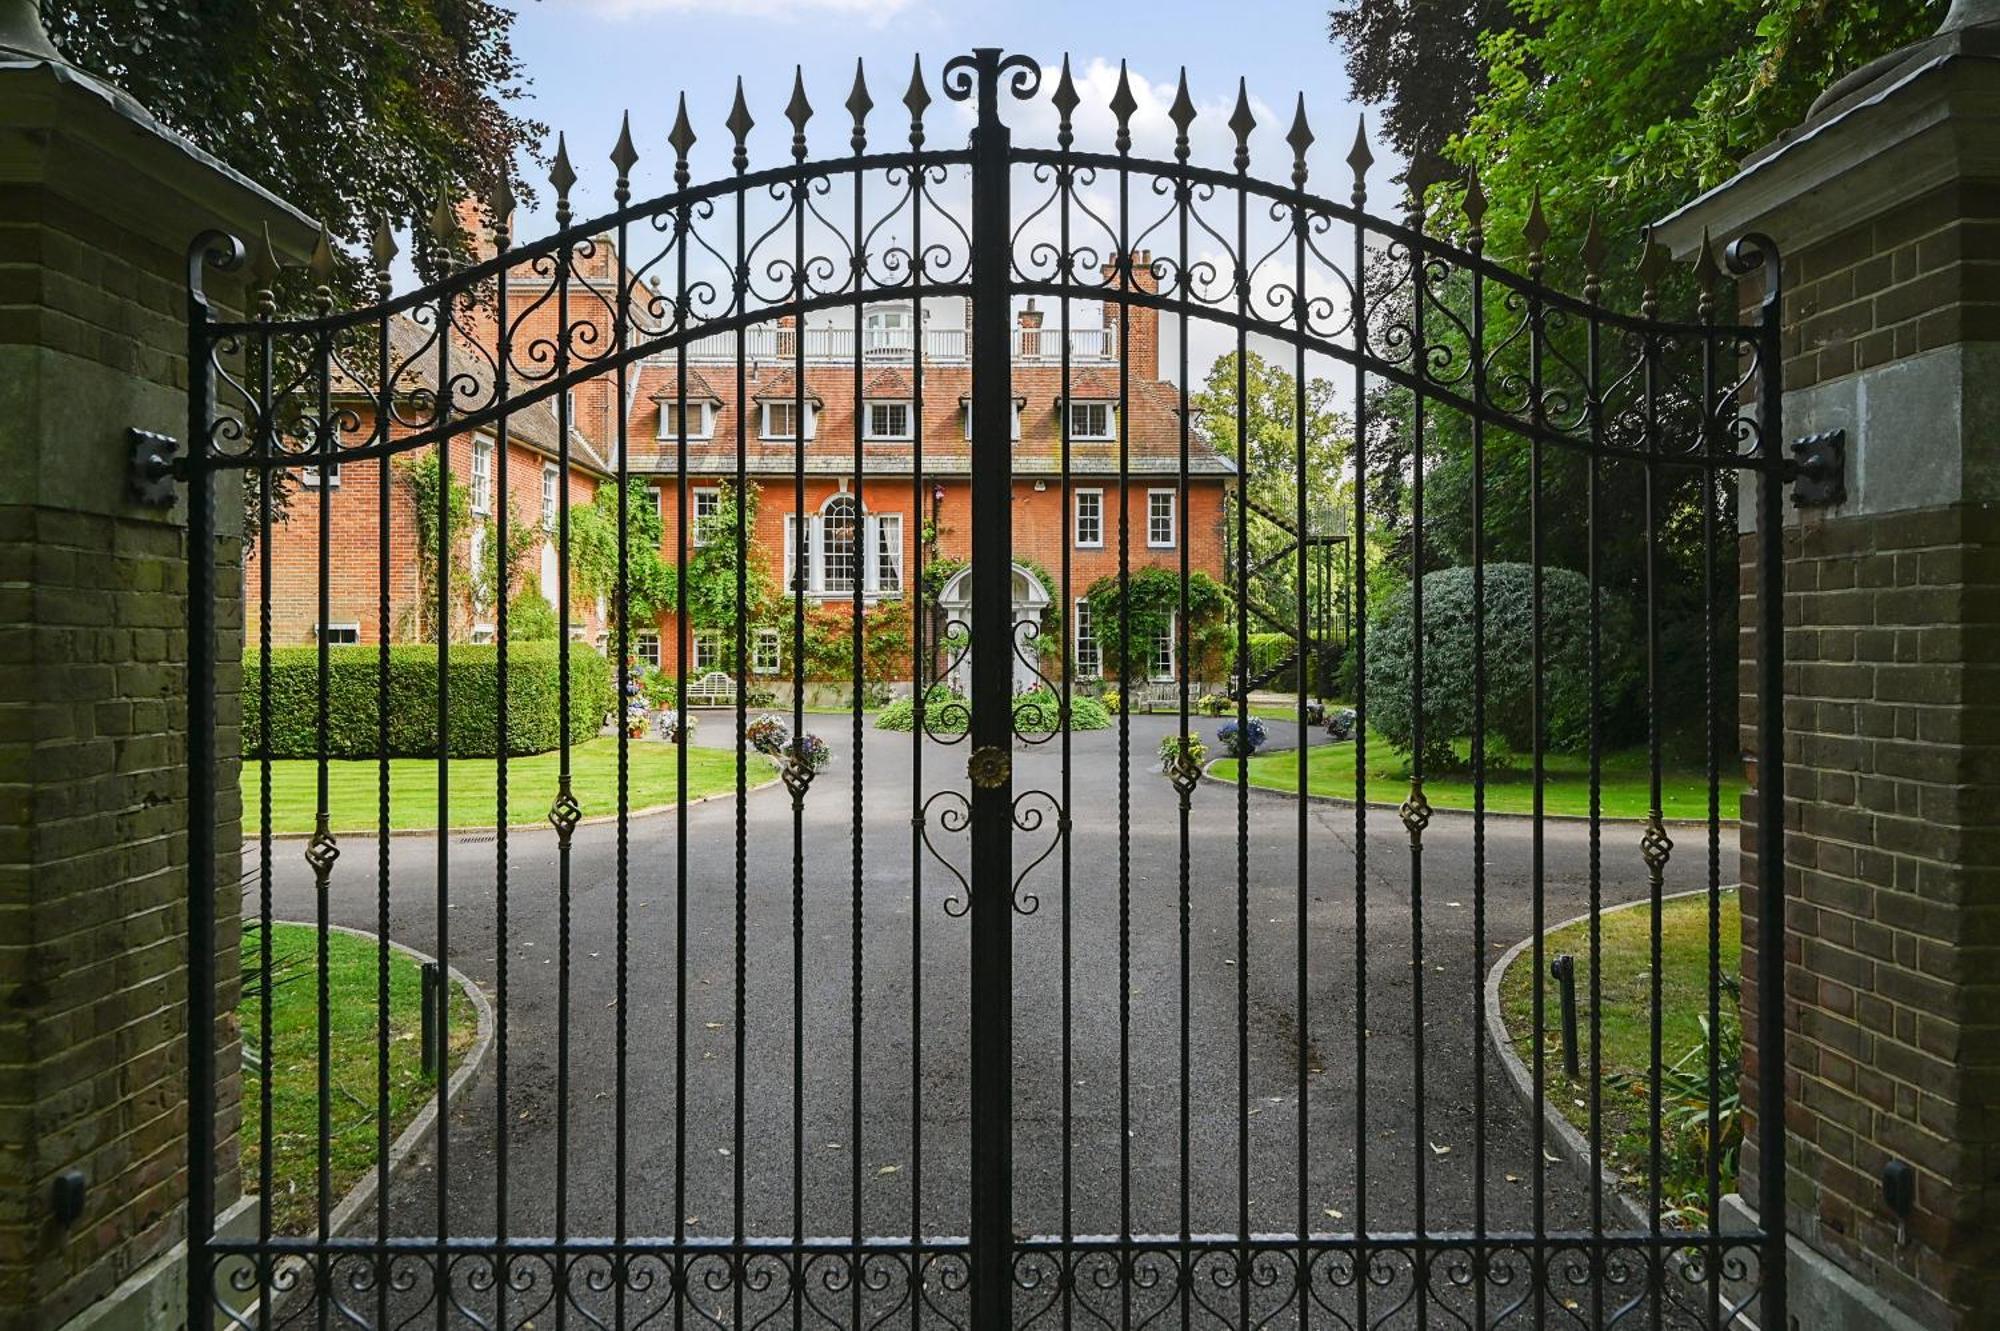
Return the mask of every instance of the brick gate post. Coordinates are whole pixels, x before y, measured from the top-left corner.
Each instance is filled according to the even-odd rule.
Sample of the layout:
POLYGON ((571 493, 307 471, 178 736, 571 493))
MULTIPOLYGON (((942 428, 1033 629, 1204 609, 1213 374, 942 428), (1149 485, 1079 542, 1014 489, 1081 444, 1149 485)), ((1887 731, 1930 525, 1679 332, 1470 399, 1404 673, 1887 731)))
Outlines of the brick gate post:
MULTIPOLYGON (((165 129, 129 98, 65 64, 40 31, 34 0, 0 0, 0 1328, 21 1331, 63 1326, 178 1326, 185 1315, 177 1248, 187 1223, 186 500, 155 508, 133 502, 127 487, 128 429, 186 432, 185 249, 203 228, 255 235, 268 223, 281 257, 302 258, 312 233, 309 220, 165 129)), ((217 700, 222 801, 217 831, 221 1066, 234 1071, 240 817, 236 801, 236 669, 224 668, 217 700)), ((216 545, 220 661, 241 659, 241 503, 225 495, 216 545)), ((234 1147, 237 1087, 233 1074, 218 1085, 218 1130, 234 1147)), ((217 1192, 225 1223, 242 1223, 247 1206, 232 1178, 217 1192)))
MULTIPOLYGON (((1772 235, 1784 257, 1785 439, 1845 431, 1845 500, 1791 512, 1785 537, 1786 1003, 1791 1311, 1795 1327, 1973 1328, 2000 1325, 2000 0, 1958 0, 1940 33, 1851 74, 1823 95, 1804 124, 1752 157, 1737 176, 1661 223, 1657 236, 1685 259, 1708 231, 1719 245, 1752 230, 1772 235), (1906 1216, 1897 1207, 1903 1180, 1914 1183, 1906 1216)), ((1753 792, 1744 799, 1744 919, 1755 919, 1753 824, 1764 815, 1753 792)), ((1743 624, 1754 624, 1755 533, 1745 522, 1743 624)), ((1744 734, 1754 728, 1754 637, 1744 636, 1744 734)), ((1746 1152, 1736 1214, 1757 1194, 1755 1149, 1746 1152)), ((1754 1002, 1746 990, 1745 1072, 1756 1067, 1754 1002)), ((1755 929, 1745 929, 1745 975, 1751 974, 1755 929)))

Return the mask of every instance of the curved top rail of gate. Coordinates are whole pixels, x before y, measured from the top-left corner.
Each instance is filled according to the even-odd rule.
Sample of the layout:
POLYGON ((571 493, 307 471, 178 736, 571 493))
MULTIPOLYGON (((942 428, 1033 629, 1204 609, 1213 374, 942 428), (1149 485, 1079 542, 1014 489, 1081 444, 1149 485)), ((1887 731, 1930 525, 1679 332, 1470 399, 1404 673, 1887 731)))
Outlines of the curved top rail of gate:
MULTIPOLYGON (((1705 246, 1695 272, 1702 295, 1695 320, 1658 317, 1664 250, 1647 244, 1639 271, 1645 295, 1636 314, 1602 304, 1606 242, 1593 223, 1581 246, 1583 293, 1566 292, 1544 280, 1549 229, 1537 202, 1525 230, 1525 273, 1487 257, 1478 178, 1466 178, 1463 242, 1428 233, 1423 181, 1405 192, 1405 221, 1370 213, 1367 178, 1373 158, 1363 132, 1345 158, 1353 180, 1347 203, 1307 190, 1310 130, 1301 100, 1288 132, 1289 184, 1250 174, 1254 114, 1243 86, 1228 124, 1236 146, 1230 171, 1192 164, 1189 133, 1197 117, 1184 77, 1169 116, 1177 132, 1172 160, 1131 155, 1133 97, 1124 71, 1108 107, 1116 119, 1116 152, 1075 151, 1073 114, 1081 102, 1065 58, 1048 100, 1059 116, 1055 147, 1012 147, 1008 161, 1041 191, 1012 223, 1009 295, 1104 302, 1224 325, 1341 362, 1503 431, 1593 451, 1731 468, 1760 468, 1774 456, 1745 400, 1775 349, 1770 324, 1719 319, 1730 275, 1765 274, 1767 312, 1777 298, 1778 262, 1768 238, 1744 236, 1718 261, 1705 246), (1659 402, 1639 387, 1669 355, 1700 365, 1703 401, 1683 404, 1689 446, 1662 448, 1659 402), (1178 255, 1150 259, 1142 274, 1132 256, 1158 236, 1180 240, 1178 255), (1113 179, 1120 206, 1109 220, 1085 191, 1113 179), (1133 193, 1155 202, 1134 224, 1133 193), (1060 241, 1036 231, 1060 218, 1060 241), (1343 227, 1349 253, 1330 254, 1343 227), (1253 243, 1250 218, 1269 229, 1253 243)), ((733 175, 693 185, 687 155, 696 138, 683 100, 671 135, 676 189, 641 203, 628 202, 636 151, 627 128, 610 156, 618 172, 613 212, 572 223, 569 196, 577 177, 560 137, 552 166, 557 231, 518 247, 506 231, 514 203, 504 181, 486 207, 500 222, 485 257, 402 297, 388 296, 395 246, 384 223, 371 254, 382 299, 359 309, 333 309, 334 254, 324 240, 314 262, 316 313, 279 319, 272 291, 278 272, 266 244, 252 260, 253 318, 196 322, 192 352, 209 360, 218 398, 198 461, 212 467, 284 467, 382 457, 490 425, 608 372, 712 338, 825 310, 970 293, 969 205, 946 189, 972 152, 927 147, 929 92, 919 63, 901 100, 910 114, 906 148, 871 152, 866 122, 874 106, 859 65, 848 98, 850 157, 808 159, 806 128, 815 113, 798 76, 784 114, 792 129, 790 163, 751 171, 746 140, 753 123, 740 83, 729 119, 733 175), (847 180, 853 210, 845 229, 828 215, 836 181, 847 180), (525 280, 541 293, 514 312, 493 295, 525 280), (607 235, 616 239, 608 276, 588 272, 607 235), (632 262, 627 243, 650 232, 661 243, 632 262), (717 236, 706 229, 724 204, 732 210, 717 236), (753 203, 777 210, 750 223, 753 203)), ((242 243, 210 232, 192 247, 188 272, 198 312, 204 268, 233 269, 246 260, 242 243)), ((974 56, 948 63, 942 88, 953 101, 980 100, 980 123, 996 123, 993 88, 980 88, 974 56)), ((981 51, 1021 101, 1040 96, 1043 72, 1030 58, 981 51)), ((442 247, 458 240, 459 215, 441 200, 428 229, 442 247)))

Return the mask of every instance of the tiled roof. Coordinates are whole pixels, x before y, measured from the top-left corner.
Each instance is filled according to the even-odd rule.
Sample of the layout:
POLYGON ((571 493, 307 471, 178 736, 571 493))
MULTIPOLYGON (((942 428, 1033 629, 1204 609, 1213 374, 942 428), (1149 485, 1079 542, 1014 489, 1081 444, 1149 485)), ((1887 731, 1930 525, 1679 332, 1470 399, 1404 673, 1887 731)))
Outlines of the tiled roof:
MULTIPOLYGON (((922 422, 924 472, 961 475, 970 472, 971 444, 965 437, 964 405, 971 390, 971 368, 965 365, 926 365, 922 371, 920 400, 913 381, 901 395, 918 400, 922 422)), ((739 413, 733 400, 734 382, 724 382, 708 439, 687 441, 688 471, 708 475, 735 471, 738 423, 744 424, 744 468, 753 475, 791 474, 798 461, 795 441, 760 439, 758 412, 739 413)), ((820 403, 814 436, 805 442, 805 470, 810 474, 851 474, 855 471, 857 418, 852 366, 828 365, 806 368, 807 396, 820 403)), ((1131 475, 1178 474, 1181 443, 1180 394, 1170 382, 1133 378, 1126 423, 1131 475)), ((1014 473, 1056 475, 1061 473, 1060 417, 1054 405, 1062 390, 1060 366, 1015 366, 1013 373, 1014 394, 1022 400, 1021 437, 1012 447, 1014 473)), ((664 387, 670 400, 674 373, 672 363, 644 362, 640 367, 634 419, 630 422, 631 464, 634 471, 675 471, 675 439, 658 439, 660 414, 654 398, 664 387)), ((1120 463, 1119 440, 1071 440, 1070 469, 1073 474, 1117 475, 1120 463)), ((908 474, 914 464, 914 441, 863 440, 860 447, 864 471, 908 474)), ((1232 475, 1233 463, 1188 430, 1189 474, 1232 475)), ((749 384, 752 402, 794 397, 792 371, 762 368, 749 384)), ((1116 377, 1090 385, 1092 394, 1117 399, 1116 377)), ((1072 395, 1085 397, 1083 375, 1071 372, 1072 395)), ((871 381, 864 383, 864 397, 874 395, 871 381)))
MULTIPOLYGON (((722 399, 704 375, 693 364, 686 368, 686 389, 687 399, 692 402, 720 403, 722 399)), ((659 386, 650 394, 652 401, 671 401, 676 397, 679 381, 678 368, 670 365, 665 375, 660 378, 659 386)))

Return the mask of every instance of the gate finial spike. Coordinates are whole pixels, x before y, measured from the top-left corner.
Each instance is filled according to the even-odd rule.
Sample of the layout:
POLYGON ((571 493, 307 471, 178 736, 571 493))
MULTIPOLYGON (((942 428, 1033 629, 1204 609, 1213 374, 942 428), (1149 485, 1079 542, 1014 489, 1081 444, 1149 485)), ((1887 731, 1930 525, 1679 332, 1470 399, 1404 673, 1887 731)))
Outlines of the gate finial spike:
POLYGON ((1538 184, 1533 193, 1530 211, 1523 228, 1523 235, 1528 247, 1527 258, 1531 276, 1538 279, 1543 265, 1544 251, 1550 232, 1542 206, 1541 192, 1538 184))
POLYGON ((1420 150, 1413 155, 1405 172, 1404 181, 1408 197, 1409 213, 1413 226, 1421 227, 1427 216, 1426 200, 1429 189, 1447 177, 1445 163, 1434 153, 1420 150))
POLYGON ((1304 187, 1308 174, 1306 155, 1315 137, 1308 124, 1302 91, 1298 96, 1292 125, 1287 136, 1287 141, 1294 151, 1293 183, 1295 187, 1304 187))
POLYGON ((333 300, 332 288, 336 269, 335 258, 326 229, 322 224, 319 230, 309 262, 309 270, 316 283, 316 302, 323 312, 331 307, 333 300))
POLYGON ((1131 147, 1130 120, 1137 107, 1130 85, 1126 62, 1121 60, 1118 83, 1109 104, 1117 123, 1115 142, 1116 150, 1121 154, 1129 153, 1131 147))
POLYGON ((1189 155, 1189 129, 1196 116, 1196 109, 1191 99, 1188 88, 1185 67, 1180 72, 1176 95, 1168 113, 1177 130, 1175 149, 1176 160, 1185 161, 1189 155))
POLYGON ((794 128, 792 147, 794 159, 803 161, 807 152, 805 128, 813 113, 803 86, 802 66, 795 65, 795 79, 793 89, 784 114, 794 128))
POLYGON ((1081 103, 1073 81, 1067 53, 1062 60, 1059 78, 1050 98, 1059 115, 1058 146, 1066 151, 1074 141, 1072 122, 1074 109, 1081 103))
POLYGON ((371 245, 371 256, 376 272, 376 285, 379 299, 387 300, 393 288, 390 268, 398 250, 390 224, 386 215, 378 219, 371 245))
POLYGON ((517 204, 511 189, 510 170, 511 163, 503 157, 497 164, 494 185, 489 193, 488 206, 492 216, 497 247, 506 248, 511 228, 511 220, 517 204))
POLYGON ((1721 272, 1717 263, 1711 238, 1708 231, 1704 229, 1696 259, 1695 275, 1700 292, 1700 315, 1705 319, 1712 317, 1715 309, 1715 300, 1721 272))
POLYGON ((1482 188, 1476 167, 1467 172, 1467 182, 1462 204, 1463 211, 1474 236, 1483 239, 1483 221, 1489 202, 1482 188))
POLYGON ((687 111, 685 92, 679 95, 676 119, 668 137, 669 143, 676 153, 674 174, 676 185, 684 188, 689 181, 688 154, 696 139, 687 111))
POLYGON ((866 148, 866 119, 874 104, 866 88, 862 60, 857 57, 854 83, 845 105, 853 120, 853 131, 850 143, 857 154, 866 148))
POLYGON ((1256 125, 1247 94, 1247 81, 1239 77, 1239 94, 1228 125, 1236 136, 1237 146, 1234 161, 1235 168, 1239 173, 1247 171, 1250 160, 1248 140, 1256 125))
POLYGON ((621 193, 629 180, 631 169, 638 159, 638 154, 631 135, 629 121, 629 110, 622 115, 619 137, 610 155, 610 159, 618 171, 618 187, 621 193))
POLYGON ((1604 236, 1597 210, 1593 208, 1590 212, 1584 241, 1579 254, 1585 269, 1585 298, 1595 304, 1601 296, 1602 290, 1601 280, 1603 265, 1608 253, 1608 244, 1604 236))
POLYGON ((1642 241, 1642 253, 1637 269, 1642 285, 1642 310, 1649 319, 1657 316, 1659 283, 1666 270, 1668 255, 1664 247, 1656 243, 1649 227, 1642 241))
POLYGON ((567 225, 570 214, 569 194, 577 179, 567 154, 565 136, 559 131, 557 147, 551 166, 549 178, 557 193, 556 219, 559 228, 567 225))
POLYGON ((913 147, 921 147, 924 139, 923 120, 925 112, 933 100, 923 81, 920 57, 914 57, 910 82, 902 99, 911 114, 910 140, 913 147))
POLYGON ((747 134, 754 125, 745 100, 742 81, 739 75, 736 81, 733 105, 725 126, 731 132, 734 142, 732 165, 738 173, 747 169, 748 159, 746 144, 747 134))
POLYGON ((1372 152, 1368 144, 1365 114, 1358 119, 1356 136, 1347 158, 1354 175, 1353 200, 1358 208, 1366 201, 1366 175, 1374 160, 1372 152))
POLYGON ((261 226, 259 239, 254 245, 249 270, 257 300, 259 317, 268 319, 275 316, 275 283, 280 271, 270 234, 268 221, 261 226))
POLYGON ((441 189, 429 219, 429 228, 434 238, 444 247, 450 248, 457 239, 459 230, 457 214, 441 189))

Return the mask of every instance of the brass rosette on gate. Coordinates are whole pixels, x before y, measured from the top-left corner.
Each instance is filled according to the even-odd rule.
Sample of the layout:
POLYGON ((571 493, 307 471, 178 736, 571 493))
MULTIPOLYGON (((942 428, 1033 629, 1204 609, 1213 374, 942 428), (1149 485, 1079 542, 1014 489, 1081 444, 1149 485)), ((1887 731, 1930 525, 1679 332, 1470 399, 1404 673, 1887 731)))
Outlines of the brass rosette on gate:
POLYGON ((968 762, 968 774, 974 786, 983 789, 994 789, 1005 785, 1011 777, 1011 752, 1002 746, 984 746, 974 751, 968 762))

